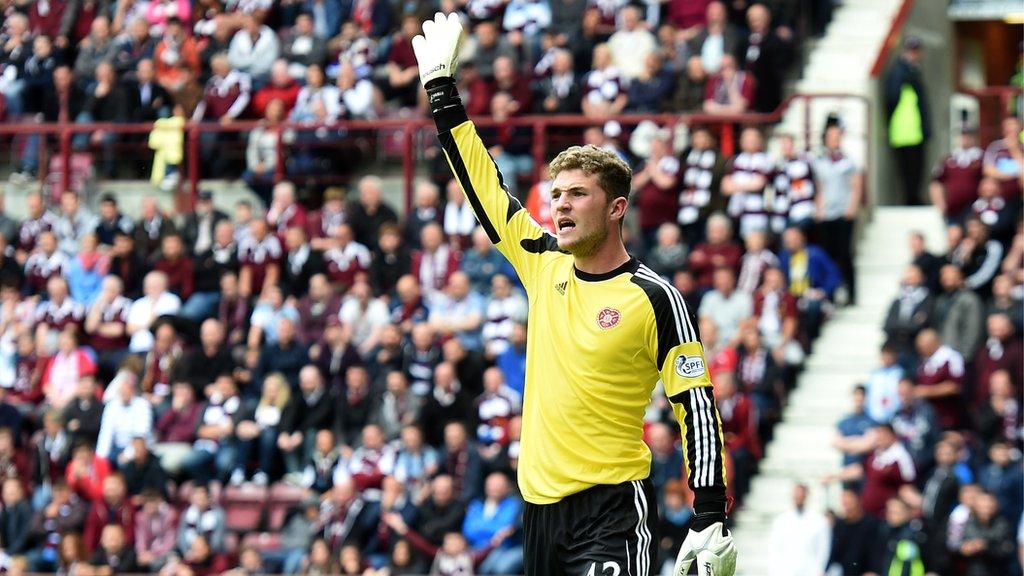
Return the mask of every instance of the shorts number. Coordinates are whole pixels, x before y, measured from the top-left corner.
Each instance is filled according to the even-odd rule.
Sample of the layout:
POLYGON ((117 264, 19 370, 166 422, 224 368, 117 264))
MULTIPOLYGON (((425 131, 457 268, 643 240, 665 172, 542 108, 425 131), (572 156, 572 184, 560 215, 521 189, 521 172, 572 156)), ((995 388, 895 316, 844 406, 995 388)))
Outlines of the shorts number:
POLYGON ((601 566, 600 571, 598 571, 598 566, 597 562, 594 562, 587 574, 587 576, 619 576, 621 571, 621 570, 617 562, 611 561, 606 561, 601 566))

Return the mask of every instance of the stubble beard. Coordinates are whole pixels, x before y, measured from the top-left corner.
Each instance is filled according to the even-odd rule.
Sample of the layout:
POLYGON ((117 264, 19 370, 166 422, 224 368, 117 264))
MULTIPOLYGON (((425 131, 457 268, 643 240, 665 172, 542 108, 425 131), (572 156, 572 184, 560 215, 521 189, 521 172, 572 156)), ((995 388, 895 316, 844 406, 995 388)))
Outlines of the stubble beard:
POLYGON ((594 255, 606 240, 608 236, 608 232, 607 227, 599 227, 589 233, 583 236, 571 243, 566 245, 559 238, 559 248, 571 254, 576 258, 586 258, 594 255))

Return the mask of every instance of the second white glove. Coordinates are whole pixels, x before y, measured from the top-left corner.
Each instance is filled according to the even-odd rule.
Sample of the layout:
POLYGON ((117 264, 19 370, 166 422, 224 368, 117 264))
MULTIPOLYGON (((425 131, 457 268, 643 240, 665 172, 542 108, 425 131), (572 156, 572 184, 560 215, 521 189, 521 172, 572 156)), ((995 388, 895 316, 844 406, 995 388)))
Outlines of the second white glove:
POLYGON ((418 64, 421 81, 425 86, 430 80, 445 77, 454 77, 457 69, 463 31, 461 22, 456 12, 447 15, 437 12, 433 20, 426 20, 422 26, 422 35, 418 35, 412 39, 412 46, 418 64))

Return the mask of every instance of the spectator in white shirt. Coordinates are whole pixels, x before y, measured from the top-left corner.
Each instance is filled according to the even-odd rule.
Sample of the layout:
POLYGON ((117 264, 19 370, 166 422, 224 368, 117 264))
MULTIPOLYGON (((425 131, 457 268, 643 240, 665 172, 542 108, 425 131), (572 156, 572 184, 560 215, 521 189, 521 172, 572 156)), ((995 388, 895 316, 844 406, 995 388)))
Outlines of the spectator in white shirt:
POLYGON ((737 289, 735 274, 731 268, 723 267, 713 271, 713 290, 707 293, 702 300, 699 309, 700 318, 709 318, 716 326, 720 341, 730 343, 738 336, 738 328, 741 322, 751 317, 753 313, 753 303, 750 294, 737 289))
POLYGON ((486 306, 486 320, 482 329, 482 335, 488 356, 496 357, 506 351, 509 346, 509 339, 516 324, 525 322, 527 318, 527 302, 525 297, 519 292, 513 289, 510 279, 503 274, 497 274, 492 279, 492 287, 491 296, 486 306))
POLYGON ((107 403, 104 408, 96 450, 97 455, 109 459, 115 466, 120 456, 130 445, 134 438, 150 439, 153 425, 153 417, 150 405, 146 400, 136 394, 135 382, 131 379, 125 378, 119 381, 116 397, 107 403))
POLYGON ((637 77, 644 72, 647 56, 655 51, 657 47, 656 39, 652 33, 643 26, 639 9, 634 6, 629 6, 621 11, 620 29, 608 39, 608 44, 612 54, 613 62, 625 79, 630 80, 637 77))
POLYGON ((276 34, 270 27, 261 24, 259 19, 255 15, 249 14, 244 21, 244 27, 235 34, 230 43, 228 56, 232 68, 249 74, 257 84, 262 84, 269 75, 271 67, 280 54, 280 44, 276 34))
POLYGON ((165 274, 155 270, 145 276, 143 286, 143 296, 134 302, 128 312, 127 329, 131 337, 129 345, 129 350, 134 353, 140 354, 148 352, 152 347, 154 339, 150 329, 155 320, 164 315, 172 315, 177 313, 181 306, 179 297, 168 291, 168 280, 165 274))
POLYGON ((820 576, 824 571, 829 556, 831 544, 831 529, 824 515, 807 508, 807 485, 798 484, 794 487, 793 496, 794 508, 777 516, 773 522, 769 549, 771 557, 769 575, 774 576, 820 576))
POLYGON ((382 301, 372 297, 372 289, 366 281, 357 281, 353 286, 341 307, 339 317, 343 325, 350 331, 351 341, 358 349, 362 356, 369 354, 379 342, 381 334, 386 326, 390 324, 390 314, 386 304, 382 301))
POLYGON ((468 350, 479 351, 482 347, 482 341, 479 329, 483 321, 483 307, 482 297, 470 289, 471 285, 468 275, 460 271, 452 274, 447 285, 445 292, 431 308, 429 323, 436 332, 443 337, 457 337, 468 350))

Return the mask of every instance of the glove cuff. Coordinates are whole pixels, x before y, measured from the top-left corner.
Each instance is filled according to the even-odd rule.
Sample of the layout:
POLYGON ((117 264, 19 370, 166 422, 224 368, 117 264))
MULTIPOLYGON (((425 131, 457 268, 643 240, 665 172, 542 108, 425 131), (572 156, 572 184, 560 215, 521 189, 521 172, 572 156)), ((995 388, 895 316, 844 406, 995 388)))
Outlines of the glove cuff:
POLYGON ((428 104, 437 129, 438 133, 446 132, 468 120, 468 116, 462 103, 455 80, 451 77, 440 77, 428 81, 425 86, 428 97, 428 104))
POLYGON ((728 499, 724 487, 708 487, 694 489, 694 519, 691 528, 698 532, 717 522, 725 522, 728 509, 728 499))

